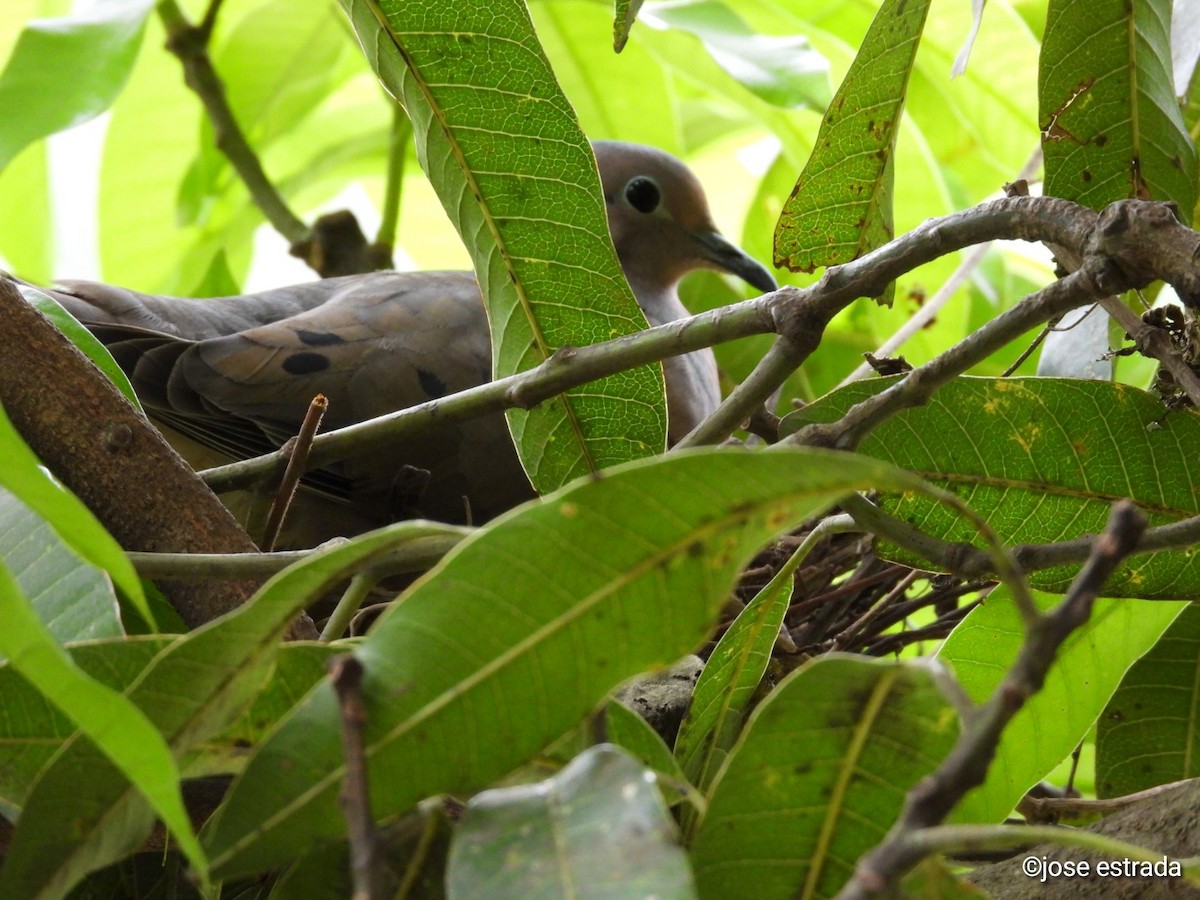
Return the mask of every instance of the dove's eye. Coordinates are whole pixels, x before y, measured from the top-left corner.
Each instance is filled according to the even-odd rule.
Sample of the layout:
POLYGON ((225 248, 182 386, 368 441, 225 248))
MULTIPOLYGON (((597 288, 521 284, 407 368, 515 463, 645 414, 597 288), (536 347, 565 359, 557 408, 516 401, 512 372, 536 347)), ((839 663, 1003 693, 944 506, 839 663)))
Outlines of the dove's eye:
POLYGON ((631 179, 625 186, 624 195, 629 204, 640 212, 648 214, 654 212, 659 206, 661 199, 661 190, 654 180, 646 176, 638 176, 631 179))

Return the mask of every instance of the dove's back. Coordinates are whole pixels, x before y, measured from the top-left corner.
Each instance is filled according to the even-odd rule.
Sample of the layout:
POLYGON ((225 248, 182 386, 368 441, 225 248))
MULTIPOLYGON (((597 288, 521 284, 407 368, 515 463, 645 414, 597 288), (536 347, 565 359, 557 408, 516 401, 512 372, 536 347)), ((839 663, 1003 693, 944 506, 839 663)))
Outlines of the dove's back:
MULTIPOLYGON (((490 378, 490 342, 486 316, 474 276, 466 272, 379 273, 330 279, 243 296, 208 299, 160 297, 91 282, 64 282, 54 296, 105 342, 128 375, 151 417, 189 440, 176 442, 192 465, 210 465, 269 451, 294 434, 314 395, 322 392, 330 402, 323 429, 341 427, 485 383, 490 378)), ((415 514, 451 521, 484 520, 534 495, 518 462, 502 415, 493 415, 459 426, 444 426, 392 446, 391 452, 352 459, 317 474, 310 483, 345 506, 321 512, 300 511, 295 518, 316 520, 288 540, 296 545, 356 531, 415 514)))

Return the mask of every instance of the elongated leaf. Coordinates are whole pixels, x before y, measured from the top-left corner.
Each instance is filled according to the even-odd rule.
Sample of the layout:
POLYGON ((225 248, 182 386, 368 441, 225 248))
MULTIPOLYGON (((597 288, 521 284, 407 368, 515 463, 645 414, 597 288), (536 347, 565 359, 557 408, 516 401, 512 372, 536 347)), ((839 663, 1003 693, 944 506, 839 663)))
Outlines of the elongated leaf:
POLYGON ((0 483, 51 525, 63 540, 86 561, 107 572, 126 599, 132 603, 145 622, 150 623, 154 621, 147 605, 140 581, 123 551, 84 504, 51 477, 16 431, 0 406, 0 458, 5 462, 0 467, 0 483))
POLYGON ((741 612, 714 648, 696 685, 692 703, 684 717, 676 743, 676 752, 685 775, 701 791, 707 790, 738 735, 747 706, 764 673, 790 601, 795 567, 790 564, 784 566, 741 612))
POLYGON ((613 48, 616 53, 620 53, 625 46, 643 0, 616 0, 615 9, 615 15, 613 27, 613 48))
MULTIPOLYGON (((11 666, 4 665, 0 667, 0 696, 4 697, 5 716, 0 717, 0 803, 15 808, 21 807, 38 774, 77 728, 69 717, 11 666)), ((67 648, 74 663, 87 675, 108 688, 122 693, 158 653, 175 638, 155 636, 117 640, 102 640, 67 648)))
POLYGON ((1117 797, 1165 783, 1200 776, 1200 607, 1191 604, 1180 614, 1153 647, 1131 667, 1096 724, 1096 791, 1100 797, 1117 797))
POLYGON ((483 792, 472 799, 456 830, 447 867, 447 895, 454 900, 502 897, 540 898, 621 896, 632 897, 693 898, 696 894, 686 857, 675 840, 675 826, 648 771, 631 756, 610 745, 599 745, 580 754, 565 769, 545 782, 483 792))
MULTIPOLYGON (((92 743, 83 742, 109 771, 129 780, 156 815, 163 820, 193 865, 203 873, 207 865, 186 813, 179 788, 179 773, 163 737, 131 701, 84 674, 38 621, 8 569, 0 563, 0 607, 6 626, 0 630, 0 652, 9 658, 9 664, 74 721, 92 743)), ((30 810, 28 806, 22 816, 22 826, 14 836, 0 876, 0 896, 43 897, 39 889, 12 888, 20 881, 19 871, 25 851, 22 836, 30 810)), ((74 824, 62 806, 55 805, 50 816, 68 830, 74 824)), ((70 885, 70 881, 50 886, 50 896, 60 894, 70 885)), ((146 827, 154 821, 151 814, 146 827)))
MULTIPOLYGON (((614 684, 685 655, 702 639, 742 564, 771 536, 865 482, 891 481, 890 471, 842 454, 782 452, 764 455, 708 449, 625 467, 597 480, 585 480, 540 503, 517 509, 465 541, 385 613, 355 655, 364 663, 368 715, 366 739, 374 815, 385 820, 435 793, 472 791, 512 769, 573 727, 614 684)), ((344 769, 335 700, 329 688, 320 686, 278 729, 250 762, 206 838, 224 877, 278 864, 342 833, 336 798, 344 769)))
POLYGON ((851 875, 857 858, 882 838, 902 807, 906 792, 941 761, 958 735, 958 717, 936 686, 930 664, 896 663, 832 654, 807 664, 784 680, 752 714, 745 731, 714 783, 711 801, 691 850, 700 895, 714 897, 794 898, 832 897, 851 875))
MULTIPOLYGON (((934 214, 931 209, 957 210, 985 199, 1014 177, 1037 147, 1037 68, 1029 62, 1038 54, 1040 28, 1032 30, 1007 0, 990 0, 978 48, 965 75, 950 80, 946 74, 972 25, 972 10, 966 1, 941 5, 925 22, 907 90, 904 121, 907 136, 899 139, 903 177, 897 182, 896 225, 902 231, 934 214), (921 163, 935 165, 927 175, 921 163), (934 159, 924 160, 927 151, 934 159)), ((870 26, 874 4, 842 4, 834 15, 806 0, 739 0, 736 7, 753 28, 772 33, 791 31, 808 35, 839 72, 847 69, 870 26)), ((808 144, 789 149, 789 158, 802 164, 808 156, 815 129, 804 129, 808 144)), ((786 144, 790 134, 785 129, 769 126, 786 144)))
POLYGON ((895 139, 903 109, 906 87, 929 4, 926 0, 887 0, 880 9, 848 73, 826 113, 814 151, 784 207, 775 232, 775 265, 809 273, 818 267, 847 262, 886 242, 893 236, 892 209, 895 139))
POLYGON ((1118 0, 1101 0, 1084 4, 1058 1, 1050 3, 1039 69, 1039 113, 1046 173, 1045 194, 1075 200, 1097 209, 1116 199, 1135 198, 1176 201, 1184 221, 1190 223, 1196 199, 1197 153, 1183 121, 1173 86, 1170 38, 1171 0, 1144 0, 1133 4, 1118 0))
MULTIPOLYGON (((177 640, 150 663, 127 689, 127 694, 166 738, 176 759, 226 726, 263 688, 286 628, 296 613, 347 576, 348 571, 387 553, 403 542, 443 530, 440 526, 402 523, 362 536, 352 542, 318 553, 275 576, 245 606, 177 640)), ((147 806, 118 772, 87 741, 71 740, 40 778, 22 815, 0 883, 0 896, 48 896, 86 872, 118 859, 136 849, 154 821, 147 806)))
POLYGON ((104 572, 84 563, 62 540, 47 522, 4 487, 0 485, 0 558, 9 569, 41 622, 58 643, 116 636, 123 633, 116 599, 111 582, 104 572))
MULTIPOLYGON (((1103 599, 1097 602, 1089 621, 1066 638, 1043 687, 1006 727, 984 784, 968 793, 952 816, 953 821, 992 824, 1003 820, 1028 789, 1044 777, 1083 740, 1130 666, 1154 644, 1187 604, 1166 602, 1146 603, 1121 599, 1103 599)), ((1011 598, 1000 588, 963 620, 938 651, 938 659, 949 663, 970 699, 983 703, 998 686, 1015 659, 1023 637, 1021 618, 1011 598)), ((1035 599, 1044 610, 1060 601, 1061 597, 1038 594, 1035 599)))
MULTIPOLYGON (((646 323, 628 287, 612 247, 598 177, 588 145, 538 43, 524 2, 507 0, 486 4, 430 4, 416 0, 381 4, 375 0, 341 0, 383 85, 403 102, 413 121, 418 158, 471 253, 489 310, 495 375, 506 375, 538 365, 560 347, 591 344, 644 328, 646 323)), ((509 411, 509 423, 524 467, 539 492, 555 489, 575 477, 660 451, 665 443, 665 403, 660 370, 645 367, 578 388, 530 411, 509 411)))
MULTIPOLYGON (((1113 499, 1131 498, 1145 511, 1153 524, 1166 524, 1200 513, 1200 496, 1194 487, 1192 459, 1200 445, 1200 414, 1190 410, 1168 412, 1155 396, 1123 384, 1050 378, 994 379, 963 377, 945 386, 923 407, 905 410, 882 424, 861 444, 860 453, 883 459, 957 493, 990 522, 1005 544, 1040 543, 1076 538, 1102 531, 1113 499)), ((1185 550, 1132 556, 1109 580, 1104 595, 1154 599, 1191 599, 1200 594, 1200 561, 1185 550)), ((923 531, 947 541, 978 542, 971 525, 926 499, 911 495, 884 499, 885 508, 902 519, 918 523, 923 531)), ((788 433, 806 421, 834 421, 855 403, 886 388, 895 378, 849 385, 786 419, 784 428, 788 433)), ((1051 592, 1064 592, 1078 567, 1058 567, 1029 573, 1032 585, 1051 592)), ((887 554, 914 563, 914 557, 891 548, 887 554)))
MULTIPOLYGON (((218 735, 199 743, 185 763, 188 777, 200 774, 230 774, 240 770, 240 758, 325 675, 329 657, 345 650, 334 644, 293 643, 281 645, 271 680, 251 706, 218 735)), ((38 773, 76 730, 71 721, 10 666, 0 666, 0 696, 4 696, 6 715, 0 718, 0 805, 20 808, 38 773)), ((171 636, 143 636, 130 639, 94 641, 66 648, 75 664, 89 676, 115 691, 125 692, 139 679, 150 664, 175 638, 171 636)))
POLYGON ((4 169, 17 153, 32 142, 96 116, 110 105, 127 79, 140 42, 144 22, 153 5, 153 0, 100 0, 85 13, 67 18, 35 21, 26 25, 0 78, 0 170, 4 169))

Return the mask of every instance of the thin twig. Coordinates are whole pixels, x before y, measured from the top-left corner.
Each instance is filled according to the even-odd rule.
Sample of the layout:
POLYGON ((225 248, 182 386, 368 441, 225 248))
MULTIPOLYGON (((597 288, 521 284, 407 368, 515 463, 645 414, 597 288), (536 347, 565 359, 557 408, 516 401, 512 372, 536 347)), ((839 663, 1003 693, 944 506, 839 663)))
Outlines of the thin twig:
MULTIPOLYGON (((1011 552, 1002 542, 990 523, 955 494, 926 483, 920 490, 926 495, 953 509, 963 518, 970 522, 987 544, 986 553, 998 579, 1009 587, 1015 604, 1027 626, 1035 620, 1039 614, 1024 575, 1024 571, 1011 552)), ((875 505, 858 495, 851 495, 843 499, 841 505, 848 512, 867 530, 877 533, 876 528, 886 518, 875 505)))
POLYGON ((268 552, 274 549, 284 520, 290 507, 306 465, 311 446, 328 406, 328 399, 322 394, 318 393, 311 402, 298 434, 285 445, 284 450, 287 455, 287 464, 271 504, 260 545, 263 550, 268 552))
POLYGON ((865 655, 880 657, 898 652, 907 647, 928 640, 942 640, 982 601, 976 599, 967 604, 938 617, 935 622, 920 628, 913 628, 897 633, 881 634, 863 646, 860 652, 865 655))
POLYGON ((345 777, 340 798, 347 824, 351 851, 351 871, 354 887, 353 900, 383 900, 383 879, 379 838, 370 809, 370 799, 367 780, 364 734, 367 713, 361 690, 361 683, 364 672, 361 662, 348 653, 331 659, 329 676, 338 699, 341 717, 345 762, 345 777))
POLYGON ((216 21, 224 0, 211 0, 199 27, 200 32, 203 34, 206 44, 210 39, 215 27, 216 21))
POLYGON ((674 449, 716 444, 727 438, 774 394, 807 356, 805 349, 796 347, 789 338, 779 337, 755 367, 747 379, 733 389, 717 409, 679 442, 674 449))
MULTIPOLYGON (((990 552, 965 543, 944 541, 925 534, 876 507, 860 506, 855 510, 865 528, 931 563, 934 569, 969 578, 995 577, 996 573, 990 552)), ((1010 549, 1011 555, 1021 570, 1026 573, 1087 561, 1095 536, 1086 535, 1070 540, 1040 544, 1021 544, 1010 549)), ((1188 547, 1200 541, 1200 516, 1194 516, 1169 524, 1146 528, 1135 551, 1139 554, 1188 547)))
POLYGON ((899 598, 903 597, 908 589, 921 573, 916 570, 912 570, 905 575, 885 596, 875 603, 853 622, 834 637, 830 647, 830 652, 836 652, 846 647, 860 632, 899 598))
POLYGON ((1119 797, 1103 799, 1086 799, 1075 797, 1027 797, 1021 802, 1028 807, 1029 813, 1036 821, 1049 821, 1056 818, 1079 818, 1090 815, 1113 812, 1153 798, 1161 794, 1170 792, 1196 779, 1184 779, 1119 797))
POLYGON ((1002 373, 1002 377, 1008 377, 1014 374, 1035 351, 1039 348, 1046 338, 1053 330, 1053 324, 1046 324, 1021 352, 1018 356, 1002 373))
POLYGON ((986 850, 999 850, 1025 847, 1033 843, 1047 843, 1093 851, 1115 859, 1126 859, 1150 862, 1160 862, 1164 854, 1115 838, 1082 829, 1045 825, 950 825, 930 827, 913 836, 913 844, 925 855, 940 853, 958 855, 976 853, 986 850))
MULTIPOLYGON (((895 333, 879 345, 874 355, 878 357, 889 357, 910 338, 928 325, 980 265, 993 245, 989 242, 975 247, 964 257, 950 277, 895 333)), ((1033 179, 1042 164, 1042 152, 1040 144, 1031 154, 1016 177, 1017 181, 1033 179)), ((870 376, 872 369, 868 363, 862 363, 841 381, 838 388, 870 376)))
POLYGON ((216 145, 226 157, 245 185, 252 198, 274 228, 292 244, 310 237, 310 228, 293 213, 267 176, 257 155, 247 140, 228 102, 222 81, 214 69, 207 48, 211 27, 219 8, 219 2, 211 5, 201 26, 192 25, 176 0, 158 0, 157 9, 167 31, 167 49, 181 61, 185 82, 199 98, 213 126, 216 145))
POLYGON ((1099 261, 1049 285, 993 319, 985 326, 937 357, 914 369, 898 382, 856 404, 836 422, 806 425, 783 442, 854 450, 864 437, 889 418, 907 409, 922 405, 941 387, 990 355, 997 343, 1006 344, 1040 324, 1097 298, 1098 268, 1104 264, 1099 261))
POLYGON ((1115 503, 1106 529, 1094 542, 1093 552, 1060 604, 1031 623, 1013 666, 989 700, 964 722, 962 734, 943 763, 909 792, 903 812, 881 844, 860 859, 854 876, 838 895, 846 900, 884 894, 898 883, 898 879, 930 851, 915 836, 941 822, 968 791, 983 782, 1004 727, 1041 687, 1063 641, 1089 619, 1094 601, 1110 575, 1135 546, 1146 524, 1145 516, 1128 500, 1115 503))
MULTIPOLYGON (((268 577, 326 548, 328 543, 309 550, 277 551, 266 553, 235 553, 231 554, 131 552, 127 554, 140 576, 152 579, 260 580, 268 577)), ((397 548, 382 561, 376 560, 371 566, 388 576, 427 571, 475 529, 428 522, 428 527, 439 532, 416 538, 397 548)))

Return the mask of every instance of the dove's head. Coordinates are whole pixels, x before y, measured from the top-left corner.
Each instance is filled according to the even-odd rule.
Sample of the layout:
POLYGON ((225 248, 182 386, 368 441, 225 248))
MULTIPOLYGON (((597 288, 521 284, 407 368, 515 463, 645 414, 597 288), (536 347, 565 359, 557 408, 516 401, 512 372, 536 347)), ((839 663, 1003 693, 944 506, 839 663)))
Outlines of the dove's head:
POLYGON ((697 178, 680 160, 662 151, 642 145, 600 140, 592 144, 603 186, 611 234, 625 274, 644 309, 663 293, 673 297, 675 286, 684 275, 697 268, 709 268, 732 273, 764 292, 776 290, 777 284, 767 269, 721 235, 712 220, 705 195, 697 178))

